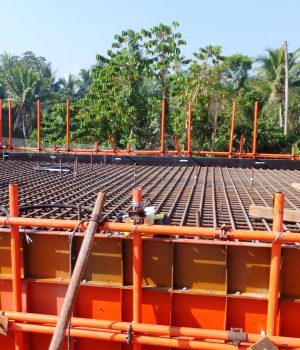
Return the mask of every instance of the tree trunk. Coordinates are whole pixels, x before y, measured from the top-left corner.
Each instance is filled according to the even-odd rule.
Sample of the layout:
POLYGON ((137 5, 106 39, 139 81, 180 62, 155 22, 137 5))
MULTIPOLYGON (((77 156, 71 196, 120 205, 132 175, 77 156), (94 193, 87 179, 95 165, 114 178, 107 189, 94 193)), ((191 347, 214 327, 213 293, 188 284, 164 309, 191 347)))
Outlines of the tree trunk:
POLYGON ((284 112, 285 116, 284 121, 284 134, 287 135, 288 125, 288 87, 289 89, 288 82, 288 77, 289 73, 288 68, 288 45, 286 40, 284 43, 285 65, 285 91, 284 108, 284 112))
POLYGON ((27 138, 26 124, 25 113, 23 109, 22 108, 22 124, 24 139, 26 142, 27 138))
POLYGON ((279 127, 282 128, 283 126, 282 110, 282 103, 280 103, 279 110, 279 127))

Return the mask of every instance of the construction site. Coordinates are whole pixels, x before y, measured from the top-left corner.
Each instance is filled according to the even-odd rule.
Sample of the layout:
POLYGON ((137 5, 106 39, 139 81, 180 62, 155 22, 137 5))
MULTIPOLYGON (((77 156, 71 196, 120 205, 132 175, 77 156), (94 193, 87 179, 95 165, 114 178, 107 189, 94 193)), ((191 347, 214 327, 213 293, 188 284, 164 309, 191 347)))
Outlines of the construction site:
POLYGON ((161 146, 158 150, 132 150, 129 144, 126 150, 118 150, 111 139, 111 150, 102 150, 97 143, 88 149, 72 148, 70 142, 70 102, 66 103, 66 147, 43 148, 40 129, 40 105, 37 109, 37 147, 14 146, 11 106, 9 114, 7 139, 2 136, 2 115, 0 111, 0 148, 2 153, 0 172, 0 349, 16 350, 147 349, 300 349, 300 283, 297 277, 300 272, 300 157, 293 148, 290 154, 260 154, 256 152, 258 104, 254 104, 253 152, 244 153, 241 139, 239 152, 233 151, 233 144, 236 107, 233 103, 228 149, 221 152, 195 150, 191 149, 192 129, 192 106, 189 102, 188 124, 188 141, 186 149, 165 150, 165 101, 162 101, 161 146))

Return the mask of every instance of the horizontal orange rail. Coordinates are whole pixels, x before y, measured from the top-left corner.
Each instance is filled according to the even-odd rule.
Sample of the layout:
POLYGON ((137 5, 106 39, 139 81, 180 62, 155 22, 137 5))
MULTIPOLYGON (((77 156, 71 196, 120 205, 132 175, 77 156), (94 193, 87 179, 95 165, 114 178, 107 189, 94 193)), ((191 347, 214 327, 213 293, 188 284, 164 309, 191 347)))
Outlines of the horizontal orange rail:
MULTIPOLYGON (((136 225, 124 223, 107 222, 98 226, 98 231, 123 232, 138 232, 147 235, 178 235, 188 237, 196 237, 219 238, 222 232, 221 229, 217 229, 202 227, 186 227, 162 225, 154 225, 150 226, 144 224, 140 225, 136 225)), ((87 223, 80 224, 80 221, 76 220, 54 219, 28 218, 20 217, 0 217, 0 225, 15 225, 27 227, 42 227, 64 229, 72 229, 79 225, 79 229, 86 229, 87 223)), ((277 232, 267 231, 235 230, 228 230, 226 233, 228 239, 249 240, 257 240, 267 242, 271 242, 275 240, 288 243, 300 243, 300 233, 282 232, 279 236, 277 232)))

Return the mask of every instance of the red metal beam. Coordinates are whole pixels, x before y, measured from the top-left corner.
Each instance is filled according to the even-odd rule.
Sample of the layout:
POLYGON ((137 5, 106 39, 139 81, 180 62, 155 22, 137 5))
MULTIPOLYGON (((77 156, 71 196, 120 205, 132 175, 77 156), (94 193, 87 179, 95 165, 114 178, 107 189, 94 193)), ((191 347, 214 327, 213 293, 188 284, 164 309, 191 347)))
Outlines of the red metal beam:
POLYGON ((11 98, 8 103, 8 119, 9 135, 9 141, 8 143, 10 148, 14 147, 13 146, 12 140, 13 134, 13 127, 12 110, 12 103, 11 98))
POLYGON ((162 108, 161 125, 161 148, 160 152, 162 156, 163 155, 165 150, 165 145, 164 147, 165 141, 165 128, 166 110, 166 100, 167 99, 163 98, 162 103, 162 108))
POLYGON ((253 133, 253 148, 252 153, 254 158, 256 154, 257 140, 257 129, 258 111, 258 101, 256 101, 254 107, 254 116, 253 133))

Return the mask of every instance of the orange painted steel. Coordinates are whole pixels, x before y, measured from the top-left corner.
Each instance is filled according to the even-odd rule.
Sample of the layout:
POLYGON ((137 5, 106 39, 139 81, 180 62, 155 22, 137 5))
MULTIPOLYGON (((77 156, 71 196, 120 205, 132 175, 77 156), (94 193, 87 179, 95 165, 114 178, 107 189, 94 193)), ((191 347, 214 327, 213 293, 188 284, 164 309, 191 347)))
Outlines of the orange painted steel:
POLYGON ((253 150, 252 148, 253 157, 255 157, 257 148, 257 129, 258 111, 258 103, 259 102, 255 101, 254 110, 254 116, 253 133, 253 150))
MULTIPOLYGON (((90 328, 114 331, 127 331, 130 325, 132 327, 132 331, 136 333, 147 334, 157 336, 188 337, 200 339, 223 340, 227 340, 227 331, 197 328, 168 326, 162 325, 139 323, 121 322, 109 320, 101 320, 85 318, 71 317, 71 326, 79 328, 90 328)), ((14 312, 10 311, 5 311, 5 315, 9 318, 10 321, 31 323, 43 325, 44 324, 49 324, 53 325, 57 323, 58 316, 29 313, 14 312)), ((291 348, 300 347, 300 339, 298 338, 275 336, 269 336, 270 340, 276 345, 291 348)), ((247 341, 250 343, 255 343, 262 339, 264 336, 256 334, 247 333, 247 341)))
POLYGON ((165 97, 162 101, 162 106, 161 123, 161 148, 160 152, 162 156, 163 155, 165 150, 165 145, 164 147, 165 141, 165 128, 166 110, 166 100, 165 97))
MULTIPOLYGON (((281 261, 281 243, 279 239, 275 239, 272 244, 271 257, 269 284, 268 312, 267 315, 267 335, 276 335, 277 331, 278 308, 279 288, 279 281, 281 261)), ((277 233, 278 237, 282 234, 283 228, 284 199, 284 193, 275 193, 274 200, 273 228, 273 231, 277 233)))
POLYGON ((229 149, 229 153, 228 157, 231 158, 232 156, 233 146, 234 130, 236 114, 236 101, 233 101, 232 111, 231 126, 230 134, 229 149))
MULTIPOLYGON (((209 342, 206 342, 181 338, 177 339, 171 338, 163 338, 140 335, 132 335, 132 340, 133 344, 159 346, 186 349, 195 349, 220 350, 224 349, 233 350, 238 349, 232 345, 209 342)), ((127 343, 127 335, 116 332, 101 332, 93 330, 79 329, 70 328, 70 336, 80 338, 95 339, 127 343)), ((29 332, 45 334, 53 334, 54 330, 54 327, 50 326, 16 323, 9 323, 9 330, 24 332, 29 332)))
POLYGON ((293 146, 291 149, 291 159, 294 160, 295 160, 295 149, 293 146))
POLYGON ((2 146, 2 138, 3 134, 2 123, 2 99, 0 99, 0 149, 2 146))
MULTIPOLYGON (((13 305, 14 311, 22 311, 22 295, 21 272, 20 244, 19 226, 11 225, 11 254, 12 276, 13 300, 13 305)), ((19 216, 18 199, 18 184, 9 184, 9 207, 11 216, 19 216)), ((24 345, 23 334, 21 333, 15 336, 15 349, 20 350, 25 349, 24 345)))
MULTIPOLYGON (((135 232, 134 230, 133 235, 133 322, 141 323, 142 319, 142 237, 140 232, 135 232)), ((139 186, 133 189, 133 201, 136 205, 141 206, 142 204, 142 190, 139 186)), ((138 350, 142 348, 139 344, 135 344, 133 349, 138 350)))
POLYGON ((69 153, 70 149, 70 100, 68 99, 66 103, 66 152, 69 153))
MULTIPOLYGON (((117 232, 138 232, 147 235, 177 235, 189 237, 198 237, 219 238, 221 233, 221 229, 208 228, 204 227, 187 227, 179 226, 157 225, 134 225, 125 223, 108 222, 98 226, 98 232, 102 231, 117 232)), ((8 226, 11 225, 15 225, 27 227, 42 227, 64 229, 73 229, 81 223, 77 220, 49 219, 18 217, 9 217, 9 221, 7 217, 0 217, 0 225, 8 226)), ((269 231, 233 230, 228 230, 227 235, 229 240, 239 239, 240 240, 257 240, 265 242, 272 242, 278 237, 278 233, 269 231)), ((300 243, 300 235, 297 233, 287 232, 283 232, 279 238, 280 242, 291 243, 300 243)), ((79 226, 80 229, 85 229, 88 225, 84 223, 79 226)))
POLYGON ((40 100, 38 100, 37 103, 37 148, 39 152, 41 149, 41 123, 40 106, 40 100))
POLYGON ((8 140, 9 147, 13 147, 12 137, 13 133, 13 127, 12 110, 12 103, 11 98, 8 103, 8 119, 9 135, 9 142, 8 140))
POLYGON ((192 103, 193 102, 189 101, 188 108, 188 133, 187 150, 189 156, 191 153, 191 148, 192 130, 192 103))

